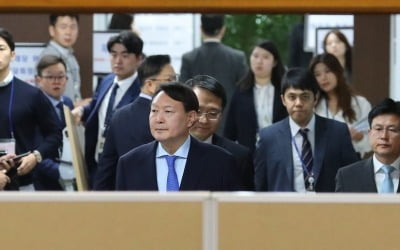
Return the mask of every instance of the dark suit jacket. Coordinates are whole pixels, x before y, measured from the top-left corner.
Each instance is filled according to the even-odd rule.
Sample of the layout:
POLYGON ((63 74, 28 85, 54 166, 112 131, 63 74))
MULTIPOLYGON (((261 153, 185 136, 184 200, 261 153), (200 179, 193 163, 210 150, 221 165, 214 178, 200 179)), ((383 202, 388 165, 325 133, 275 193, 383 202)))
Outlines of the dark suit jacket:
MULTIPOLYGON (((255 185, 257 191, 294 191, 294 173, 292 147, 292 139, 289 122, 289 117, 264 129, 260 133, 260 141, 259 146, 256 151, 255 162, 255 185)), ((335 188, 335 176, 339 168, 357 161, 357 156, 352 145, 349 132, 346 124, 315 115, 315 138, 314 161, 313 170, 316 181, 315 190, 318 192, 334 192, 335 188)))
POLYGON ((214 134, 212 140, 212 144, 219 146, 223 148, 232 154, 236 160, 238 169, 237 170, 237 174, 239 178, 239 182, 241 183, 241 189, 246 190, 250 190, 248 191, 254 190, 254 171, 253 158, 251 153, 249 149, 243 146, 223 137, 214 134))
MULTIPOLYGON (((224 136, 249 148, 254 153, 258 130, 259 130, 255 106, 253 88, 243 91, 237 89, 232 98, 231 105, 229 109, 225 126, 224 136)), ((273 121, 274 123, 287 117, 287 112, 285 107, 283 106, 280 95, 280 89, 275 86, 273 106, 273 121)))
MULTIPOLYGON (((104 78, 93 98, 89 105, 85 106, 83 115, 82 120, 85 125, 85 158, 89 174, 89 178, 91 178, 90 184, 92 183, 92 179, 96 170, 97 166, 95 159, 95 152, 97 143, 98 131, 98 112, 101 104, 106 94, 111 87, 113 83, 115 76, 114 74, 110 74, 104 78)), ((134 101, 140 92, 140 83, 137 77, 131 86, 122 98, 121 101, 117 104, 116 109, 118 109, 134 101)))
MULTIPOLYGON (((205 42, 199 47, 189 52, 185 53, 182 57, 182 61, 180 73, 180 80, 184 82, 197 75, 208 75, 217 79, 225 89, 227 100, 227 106, 226 111, 228 111, 229 105, 237 83, 248 71, 247 60, 244 52, 230 47, 219 42, 205 42)), ((225 126, 226 112, 224 112, 221 120, 221 124, 218 129, 218 133, 222 135, 225 126)))
MULTIPOLYGON (((236 190, 238 186, 231 174, 231 168, 235 163, 233 156, 222 148, 212 145, 203 143, 198 141, 192 137, 187 160, 180 187, 181 191, 197 190, 218 191, 223 191, 236 190)), ((154 191, 158 190, 155 159, 156 149, 158 144, 157 140, 153 142, 137 147, 121 157, 118 163, 116 185, 117 190, 154 191)))
POLYGON ((116 169, 119 157, 120 157, 135 147, 148 143, 154 140, 150 132, 149 123, 149 117, 151 100, 139 96, 133 103, 129 104, 115 112, 112 118, 107 135, 103 153, 99 161, 97 170, 94 181, 94 190, 115 190, 116 169))
MULTIPOLYGON (((361 193, 365 192, 370 193, 377 193, 377 189, 375 180, 375 176, 373 163, 373 159, 371 156, 370 158, 363 160, 357 162, 339 169, 339 170, 336 176, 336 192, 346 192, 361 193)), ((400 193, 400 185, 399 185, 397 193, 400 193)))
MULTIPOLYGON (((36 190, 64 190, 61 186, 59 181, 60 177, 59 172, 59 163, 53 158, 46 158, 40 163, 36 166, 33 175, 33 182, 36 190)), ((72 110, 74 106, 72 101, 68 96, 63 96, 64 104, 72 110)), ((61 120, 58 121, 61 123, 61 120)))

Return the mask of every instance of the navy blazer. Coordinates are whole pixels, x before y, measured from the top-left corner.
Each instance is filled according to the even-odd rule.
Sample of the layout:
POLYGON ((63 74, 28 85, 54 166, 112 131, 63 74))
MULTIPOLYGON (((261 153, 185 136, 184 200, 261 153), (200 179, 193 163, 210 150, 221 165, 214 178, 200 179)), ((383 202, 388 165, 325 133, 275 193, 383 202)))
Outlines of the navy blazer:
MULTIPOLYGON (((59 163, 54 160, 55 159, 47 158, 40 163, 35 167, 33 175, 33 181, 35 190, 63 190, 62 186, 61 186, 59 181, 60 177, 59 170, 59 163)), ((68 96, 63 96, 64 105, 66 105, 71 111, 74 107, 72 100, 68 96)), ((61 125, 61 120, 59 120, 59 121, 61 125)), ((61 114, 64 116, 64 113, 61 114)), ((59 116, 56 117, 59 118, 59 116)))
MULTIPOLYGON (((373 158, 369 157, 368 159, 362 160, 352 164, 344 167, 339 170, 336 177, 336 192, 341 192, 364 193, 377 193, 377 189, 375 180, 375 176, 373 162, 373 158)), ((397 189, 397 193, 400 193, 400 184, 397 189)))
POLYGON ((254 190, 254 170, 253 159, 252 154, 249 149, 242 145, 236 143, 226 138, 220 136, 215 133, 212 138, 212 144, 222 147, 233 155, 237 163, 237 168, 234 174, 238 175, 239 181, 241 185, 241 190, 246 190, 250 191, 254 190))
MULTIPOLYGON (((231 176, 232 172, 230 169, 235 163, 233 156, 225 150, 216 146, 200 142, 191 137, 191 143, 180 187, 180 191, 194 191, 198 190, 217 191, 222 191, 237 190, 239 186, 234 177, 231 176)), ((156 152, 158 141, 156 141, 137 147, 121 157, 118 163, 117 169, 116 190, 122 190, 149 191, 157 191, 158 189, 156 170, 156 152)))
MULTIPOLYGON (((244 91, 237 88, 232 98, 225 125, 224 136, 233 141, 236 141, 245 146, 254 152, 257 139, 258 128, 258 124, 255 106, 253 87, 244 91)), ((275 86, 273 106, 273 123, 281 120, 287 117, 287 112, 285 107, 283 106, 280 95, 280 89, 275 86)))
MULTIPOLYGON (((115 76, 114 74, 110 74, 105 77, 100 85, 97 90, 92 100, 88 105, 84 107, 84 111, 82 119, 85 125, 85 158, 89 174, 90 184, 96 170, 97 164, 95 160, 95 152, 97 143, 98 135, 98 112, 102 102, 106 94, 113 84, 115 76)), ((117 104, 116 109, 118 109, 132 102, 136 99, 140 92, 140 83, 137 76, 133 83, 122 98, 120 102, 117 104)))
MULTIPOLYGON (((292 147, 292 137, 289 122, 289 117, 279 122, 261 130, 259 146, 256 151, 255 160, 255 186, 257 191, 295 191, 294 186, 294 173, 292 147)), ((357 156, 352 145, 348 128, 346 124, 336 121, 315 115, 315 140, 313 172, 316 179, 315 191, 320 192, 335 192, 335 176, 339 168, 357 161, 357 156)))
POLYGON ((112 118, 109 129, 107 134, 103 152, 100 158, 94 180, 94 190, 115 190, 116 169, 119 157, 120 157, 135 147, 148 143, 154 140, 149 127, 149 116, 151 104, 151 100, 139 96, 133 103, 129 104, 115 112, 112 118))

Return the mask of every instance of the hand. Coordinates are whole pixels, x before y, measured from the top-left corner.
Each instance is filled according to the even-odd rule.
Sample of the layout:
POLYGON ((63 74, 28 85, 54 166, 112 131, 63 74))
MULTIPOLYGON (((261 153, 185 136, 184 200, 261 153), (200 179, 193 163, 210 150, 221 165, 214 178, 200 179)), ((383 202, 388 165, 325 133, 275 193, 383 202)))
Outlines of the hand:
POLYGON ((35 155, 32 153, 30 153, 30 154, 22 158, 21 158, 19 167, 17 168, 17 172, 20 176, 28 174, 37 164, 37 161, 35 155))
POLYGON ((364 134, 352 128, 349 128, 350 133, 351 137, 352 140, 357 142, 359 141, 363 138, 364 134))
POLYGON ((13 154, 8 154, 1 157, 0 158, 0 170, 4 170, 8 171, 10 168, 14 167, 15 164, 13 160, 12 159, 17 155, 13 154))
POLYGON ((78 107, 74 108, 71 112, 71 113, 74 117, 75 121, 75 123, 79 125, 81 123, 81 119, 83 114, 83 107, 78 107))
POLYGON ((3 190, 4 188, 10 181, 9 177, 5 174, 6 172, 5 168, 4 170, 1 170, 0 173, 0 190, 3 190))

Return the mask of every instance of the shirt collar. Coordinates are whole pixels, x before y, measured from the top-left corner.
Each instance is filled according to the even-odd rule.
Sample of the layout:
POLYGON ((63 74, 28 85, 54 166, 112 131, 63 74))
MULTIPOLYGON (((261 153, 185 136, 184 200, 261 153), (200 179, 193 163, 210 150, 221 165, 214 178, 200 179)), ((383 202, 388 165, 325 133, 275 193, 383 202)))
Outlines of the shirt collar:
POLYGON ((0 87, 4 87, 10 84, 14 77, 12 70, 11 69, 5 79, 1 82, 0 83, 0 87))
POLYGON ((216 38, 205 38, 203 41, 203 43, 209 43, 214 42, 215 44, 215 42, 219 43, 222 41, 220 39, 216 38))
POLYGON ((123 91, 126 91, 132 84, 136 78, 137 76, 137 72, 134 73, 134 74, 129 77, 122 80, 117 81, 117 76, 114 77, 114 83, 118 84, 119 88, 123 91))
POLYGON ((60 100, 58 100, 53 97, 52 97, 43 91, 42 91, 44 94, 49 100, 53 106, 57 106, 62 100, 63 102, 63 97, 60 98, 60 100))
POLYGON ((73 54, 73 49, 71 48, 66 48, 62 46, 53 40, 52 39, 49 43, 50 45, 54 47, 64 55, 73 54))
MULTIPOLYGON (((301 128, 289 115, 289 123, 292 137, 296 136, 299 131, 301 128)), ((315 129, 315 114, 313 114, 312 117, 309 122, 306 126, 305 128, 306 128, 310 129, 308 130, 314 133, 315 129)))
MULTIPOLYGON (((374 173, 381 171, 381 167, 384 165, 388 165, 381 162, 377 159, 375 153, 373 156, 373 163, 374 169, 374 173)), ((394 167, 397 170, 399 170, 400 166, 400 155, 393 163, 389 164, 389 165, 394 167)))
MULTIPOLYGON (((187 158, 189 152, 191 140, 191 138, 189 135, 188 137, 185 141, 178 149, 174 154, 176 156, 180 158, 187 158)), ((163 147, 160 142, 158 144, 156 152, 156 158, 164 157, 165 156, 170 155, 163 147)))
POLYGON ((138 95, 141 97, 149 100, 152 100, 152 96, 146 94, 142 92, 138 95))

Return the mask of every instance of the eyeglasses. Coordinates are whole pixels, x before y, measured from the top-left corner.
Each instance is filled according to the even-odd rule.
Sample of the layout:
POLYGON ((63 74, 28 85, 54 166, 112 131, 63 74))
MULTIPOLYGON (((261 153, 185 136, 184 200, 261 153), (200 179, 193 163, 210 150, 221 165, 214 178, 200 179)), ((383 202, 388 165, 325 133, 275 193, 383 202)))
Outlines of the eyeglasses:
POLYGON ((162 76, 151 78, 149 78, 149 80, 156 81, 167 82, 171 82, 178 81, 179 78, 179 74, 174 74, 176 75, 162 76))
POLYGON ((400 134, 400 128, 394 127, 395 126, 384 127, 376 126, 371 128, 372 133, 376 135, 382 135, 382 134, 387 132, 389 136, 396 136, 400 134))
POLYGON ((42 78, 49 81, 61 81, 67 79, 67 76, 65 75, 55 76, 50 75, 46 76, 41 76, 41 78, 42 78))
POLYGON ((211 120, 216 120, 220 117, 221 111, 217 110, 213 110, 205 112, 198 111, 197 113, 199 117, 199 119, 203 116, 205 116, 206 119, 211 120))

